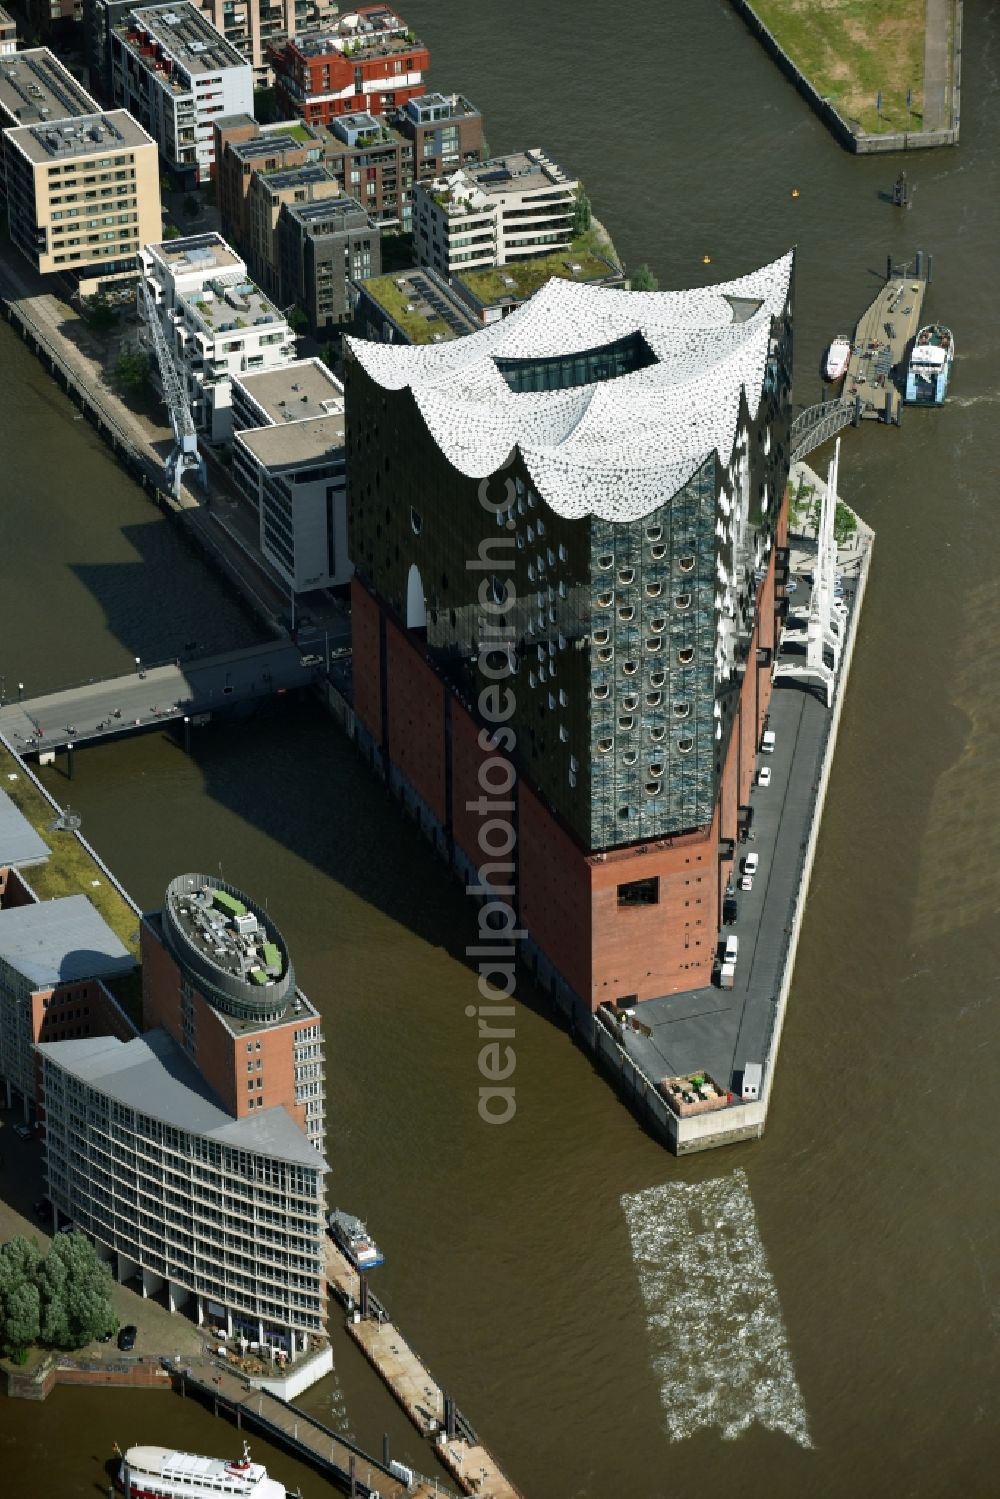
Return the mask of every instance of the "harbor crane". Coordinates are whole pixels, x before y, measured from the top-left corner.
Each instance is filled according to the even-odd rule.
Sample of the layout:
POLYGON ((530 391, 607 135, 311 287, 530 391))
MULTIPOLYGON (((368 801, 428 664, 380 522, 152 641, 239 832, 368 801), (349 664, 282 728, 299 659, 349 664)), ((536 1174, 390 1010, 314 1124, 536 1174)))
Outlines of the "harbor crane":
POLYGON ((166 478, 175 498, 179 498, 182 479, 185 472, 196 469, 199 481, 203 486, 206 481, 205 462, 198 448, 197 435, 182 377, 164 333, 154 295, 147 280, 143 278, 139 282, 145 318, 158 365, 164 398, 168 407, 174 438, 174 445, 165 463, 166 478))

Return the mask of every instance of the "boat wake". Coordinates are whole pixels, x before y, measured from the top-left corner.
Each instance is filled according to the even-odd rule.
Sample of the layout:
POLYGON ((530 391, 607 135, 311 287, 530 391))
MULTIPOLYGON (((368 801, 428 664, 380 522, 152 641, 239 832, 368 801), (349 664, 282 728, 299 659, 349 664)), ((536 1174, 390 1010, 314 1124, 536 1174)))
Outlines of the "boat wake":
POLYGON ((699 1184, 672 1183, 621 1198, 653 1346, 654 1369, 659 1380, 668 1433, 672 1441, 685 1440, 701 1428, 716 1427, 727 1441, 737 1438, 753 1424, 784 1433, 805 1448, 812 1447, 803 1400, 795 1374, 776 1287, 761 1240, 745 1171, 738 1169, 728 1176, 699 1184))

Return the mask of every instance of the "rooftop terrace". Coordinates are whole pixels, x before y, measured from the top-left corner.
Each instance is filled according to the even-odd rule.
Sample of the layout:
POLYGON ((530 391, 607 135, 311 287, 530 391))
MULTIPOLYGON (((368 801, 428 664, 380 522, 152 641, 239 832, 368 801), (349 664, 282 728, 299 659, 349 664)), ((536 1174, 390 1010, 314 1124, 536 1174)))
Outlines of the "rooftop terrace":
POLYGON ((426 124, 456 118, 462 116, 474 116, 479 114, 479 110, 464 96, 457 94, 446 96, 438 92, 430 92, 424 95, 408 100, 401 111, 417 124, 426 124))
POLYGON ((249 66, 236 48, 215 28, 209 17, 188 0, 177 0, 177 3, 137 8, 130 13, 127 20, 114 28, 118 35, 148 68, 155 68, 155 60, 140 52, 140 32, 156 42, 165 56, 169 57, 184 71, 192 76, 237 67, 249 66))
POLYGON ((312 58, 349 49, 352 57, 372 57, 411 50, 423 45, 408 28, 407 23, 388 7, 372 7, 335 16, 322 30, 295 36, 293 45, 303 56, 312 58))
POLYGON ((210 281, 199 290, 179 298, 188 312, 211 334, 271 324, 277 329, 287 327, 284 316, 255 283, 242 274, 210 281))
POLYGON ((29 125, 90 115, 99 109, 97 102, 86 92, 48 48, 40 47, 0 58, 0 126, 29 125))

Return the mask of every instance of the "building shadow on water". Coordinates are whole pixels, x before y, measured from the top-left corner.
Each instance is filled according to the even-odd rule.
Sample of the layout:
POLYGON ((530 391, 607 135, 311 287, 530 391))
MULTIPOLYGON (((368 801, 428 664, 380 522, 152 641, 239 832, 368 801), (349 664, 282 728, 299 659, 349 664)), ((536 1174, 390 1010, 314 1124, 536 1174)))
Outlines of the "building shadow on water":
MULTIPOLYGON (((450 869, 336 723, 318 704, 305 694, 198 729, 191 733, 191 755, 202 781, 201 791, 225 810, 418 938, 476 974, 477 960, 468 952, 479 940, 479 903, 468 897, 450 869)), ((191 866, 216 871, 221 855, 226 874, 261 899, 268 898, 279 925, 288 899, 265 870, 254 877, 239 875, 222 847, 200 867, 193 849, 191 866)), ((565 1025, 547 996, 522 968, 518 972, 517 1002, 565 1025)), ((185 756, 181 730, 164 734, 176 755, 185 756)))
MULTIPOLYGON (((139 656, 149 664, 191 654, 223 652, 267 638, 245 605, 201 561, 200 551, 184 530, 152 511, 149 521, 123 526, 121 533, 134 555, 133 560, 107 563, 73 562, 68 566, 101 607, 107 627, 130 657, 139 656)), ((128 668, 127 660, 122 665, 123 674, 128 668)))

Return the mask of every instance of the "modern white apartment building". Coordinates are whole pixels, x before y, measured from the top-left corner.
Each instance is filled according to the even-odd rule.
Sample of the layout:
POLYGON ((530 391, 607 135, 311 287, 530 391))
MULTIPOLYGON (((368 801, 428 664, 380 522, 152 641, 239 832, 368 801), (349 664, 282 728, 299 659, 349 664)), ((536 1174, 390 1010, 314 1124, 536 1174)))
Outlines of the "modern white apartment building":
POLYGON ((39 272, 71 274, 83 295, 111 290, 118 281, 135 278, 138 248, 161 233, 161 206, 156 145, 127 111, 118 109, 41 124, 28 124, 4 132, 4 154, 11 240, 39 272))
POLYGON ((175 3, 135 8, 110 29, 111 83, 114 100, 131 111, 156 139, 164 161, 183 183, 208 182, 215 171, 213 121, 221 116, 253 112, 253 73, 243 56, 190 0, 179 0, 175 3))
POLYGON ((295 360, 295 337, 284 317, 248 276, 245 263, 218 234, 212 233, 147 245, 139 254, 140 267, 150 287, 189 397, 196 426, 213 442, 228 442, 232 436, 231 383, 234 376, 283 368, 295 360))
POLYGON ((425 184, 413 184, 413 233, 417 259, 447 277, 454 271, 493 267, 545 255, 567 248, 572 240, 577 180, 569 177, 539 149, 460 168, 452 174, 425 184))
POLYGON ((194 1299, 198 1324, 206 1320, 294 1355, 325 1329, 326 1295, 324 1259, 327 1163, 281 1104, 236 1118, 223 1109, 194 1062, 163 1028, 126 1042, 105 1036, 40 1045, 48 1191, 55 1210, 94 1238, 123 1280, 140 1274, 144 1296, 165 1292, 171 1311, 194 1299))
POLYGON ((316 358, 297 362, 277 371, 243 376, 233 381, 232 400, 234 422, 233 473, 247 498, 259 511, 261 552, 295 593, 349 582, 353 569, 347 546, 346 473, 343 388, 323 362, 316 358))

